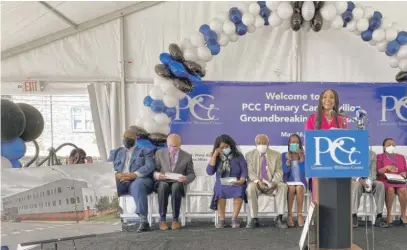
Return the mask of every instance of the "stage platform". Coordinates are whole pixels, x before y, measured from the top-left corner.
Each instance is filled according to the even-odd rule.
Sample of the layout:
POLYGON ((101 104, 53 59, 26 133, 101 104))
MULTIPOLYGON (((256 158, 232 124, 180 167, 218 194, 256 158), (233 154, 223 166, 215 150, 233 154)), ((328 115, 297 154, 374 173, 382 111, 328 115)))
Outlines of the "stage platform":
MULTIPOLYGON (((118 250, 125 249, 157 249, 161 250, 180 249, 197 249, 214 250, 239 249, 246 250, 263 249, 284 250, 298 249, 298 242, 302 230, 298 228, 292 228, 284 230, 276 229, 271 221, 260 221, 262 227, 255 229, 248 229, 244 228, 236 229, 229 228, 221 229, 215 229, 212 222, 194 222, 187 224, 187 227, 174 231, 160 231, 156 223, 151 231, 146 233, 126 232, 118 232, 98 235, 94 237, 75 240, 76 249, 118 250)), ((374 250, 403 250, 407 249, 407 243, 406 238, 407 228, 399 227, 385 229, 377 228, 374 229, 375 241, 374 250)), ((365 250, 374 248, 369 241, 369 248, 367 248, 365 227, 361 225, 362 226, 354 230, 354 242, 360 247, 365 250)), ((58 243, 58 249, 74 249, 71 241, 58 243)), ((55 249, 55 243, 44 244, 43 249, 55 249)), ((369 237, 371 240, 372 234, 371 227, 369 227, 369 237)))

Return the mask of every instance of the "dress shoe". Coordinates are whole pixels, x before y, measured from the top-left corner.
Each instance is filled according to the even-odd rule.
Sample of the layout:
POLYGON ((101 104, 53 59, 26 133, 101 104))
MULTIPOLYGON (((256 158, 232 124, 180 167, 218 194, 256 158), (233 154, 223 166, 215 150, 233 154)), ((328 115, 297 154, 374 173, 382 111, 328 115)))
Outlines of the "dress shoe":
POLYGON ((352 224, 353 228, 357 228, 359 225, 357 216, 352 216, 352 224))
POLYGON ((150 230, 150 226, 148 222, 142 222, 137 230, 138 233, 145 232, 150 230))
POLYGON ((246 228, 256 228, 260 226, 258 219, 259 218, 252 218, 250 222, 250 223, 247 224, 246 228))
POLYGON ((281 216, 278 216, 275 221, 276 226, 280 229, 286 229, 288 228, 287 224, 283 222, 281 216))
POLYGON ((164 231, 167 230, 168 230, 168 225, 166 221, 161 221, 159 225, 159 229, 164 231))
POLYGON ((180 229, 181 227, 181 225, 179 221, 178 220, 174 220, 172 223, 171 228, 173 230, 180 229))

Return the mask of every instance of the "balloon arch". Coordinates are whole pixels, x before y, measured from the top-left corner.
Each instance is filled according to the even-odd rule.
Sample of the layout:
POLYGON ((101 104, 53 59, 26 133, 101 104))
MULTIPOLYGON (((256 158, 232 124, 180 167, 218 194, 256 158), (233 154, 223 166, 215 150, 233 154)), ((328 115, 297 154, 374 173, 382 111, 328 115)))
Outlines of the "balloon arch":
POLYGON ((156 146, 164 142, 166 137, 170 132, 171 119, 176 115, 176 105, 189 93, 193 90, 193 86, 201 83, 202 79, 205 75, 205 66, 212 58, 220 53, 221 47, 225 47, 231 42, 237 42, 240 36, 251 33, 264 26, 279 27, 283 29, 291 29, 295 31, 302 29, 306 31, 312 30, 317 33, 324 27, 337 29, 345 28, 361 37, 363 41, 368 42, 381 52, 385 52, 390 58, 390 66, 394 68, 399 67, 401 71, 396 76, 397 82, 407 82, 407 32, 402 30, 399 25, 384 18, 380 12, 350 1, 325 2, 321 1, 289 2, 281 1, 260 1, 246 3, 243 8, 233 7, 227 12, 221 12, 207 24, 203 24, 195 34, 183 40, 180 46, 172 43, 169 47, 169 53, 163 53, 159 56, 161 64, 155 66, 156 75, 154 79, 154 85, 144 100, 144 108, 141 116, 136 119, 136 128, 141 138, 146 138, 156 146))

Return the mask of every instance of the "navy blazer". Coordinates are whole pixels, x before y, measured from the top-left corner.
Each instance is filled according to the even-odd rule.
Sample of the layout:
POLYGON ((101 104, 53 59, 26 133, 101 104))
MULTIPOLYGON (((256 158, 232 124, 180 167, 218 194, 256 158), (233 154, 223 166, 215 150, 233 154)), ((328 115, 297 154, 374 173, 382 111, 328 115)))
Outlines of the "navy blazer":
MULTIPOLYGON (((155 170, 155 163, 154 150, 140 147, 136 146, 133 153, 131 157, 129 169, 130 172, 135 172, 138 177, 152 177, 152 175, 155 170)), ((125 164, 126 156, 126 148, 122 147, 110 151, 109 162, 113 162, 114 170, 118 172, 122 172, 125 164)))

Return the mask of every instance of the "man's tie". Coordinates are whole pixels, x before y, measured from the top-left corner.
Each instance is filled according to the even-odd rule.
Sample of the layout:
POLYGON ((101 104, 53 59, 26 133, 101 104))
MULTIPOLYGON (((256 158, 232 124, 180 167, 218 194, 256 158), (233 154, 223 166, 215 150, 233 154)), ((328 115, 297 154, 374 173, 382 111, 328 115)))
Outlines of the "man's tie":
POLYGON ((176 154, 175 152, 171 152, 170 154, 170 158, 171 170, 173 171, 175 167, 175 154, 176 154))
POLYGON ((261 165, 260 176, 261 180, 268 180, 267 169, 267 162, 265 154, 261 154, 261 165))

